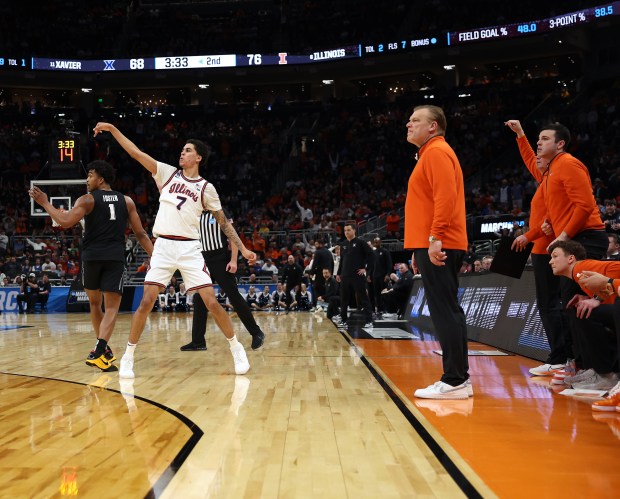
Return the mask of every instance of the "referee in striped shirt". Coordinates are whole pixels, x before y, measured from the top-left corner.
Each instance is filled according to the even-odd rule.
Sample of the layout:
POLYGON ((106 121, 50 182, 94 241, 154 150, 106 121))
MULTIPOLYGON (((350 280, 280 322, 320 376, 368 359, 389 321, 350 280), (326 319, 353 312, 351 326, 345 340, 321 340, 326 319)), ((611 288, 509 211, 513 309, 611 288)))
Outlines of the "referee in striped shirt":
MULTIPOLYGON (((257 324, 247 303, 238 290, 236 278, 238 248, 232 244, 232 255, 228 248, 228 239, 222 231, 216 220, 209 211, 204 211, 201 216, 200 223, 200 235, 202 247, 202 253, 213 282, 217 283, 228 296, 230 303, 247 330, 252 336, 251 348, 257 351, 263 344, 265 335, 257 324)), ((206 350, 206 326, 208 315, 208 311, 199 294, 195 292, 193 300, 194 311, 192 326, 192 341, 179 349, 184 351, 206 350)))

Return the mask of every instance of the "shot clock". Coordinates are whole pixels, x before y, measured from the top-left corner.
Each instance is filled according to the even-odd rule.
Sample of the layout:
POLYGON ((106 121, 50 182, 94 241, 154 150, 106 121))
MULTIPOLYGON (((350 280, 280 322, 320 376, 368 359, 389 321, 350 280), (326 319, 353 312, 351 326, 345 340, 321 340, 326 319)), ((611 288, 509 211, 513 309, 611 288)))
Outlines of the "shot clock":
POLYGON ((79 177, 79 170, 81 163, 81 158, 79 140, 74 137, 59 137, 51 140, 50 147, 50 151, 48 163, 50 168, 49 175, 49 179, 66 179, 79 177))
POLYGON ((77 145, 75 139, 71 138, 60 138, 55 140, 53 145, 54 153, 51 163, 53 165, 78 165, 80 161, 79 145, 77 145))

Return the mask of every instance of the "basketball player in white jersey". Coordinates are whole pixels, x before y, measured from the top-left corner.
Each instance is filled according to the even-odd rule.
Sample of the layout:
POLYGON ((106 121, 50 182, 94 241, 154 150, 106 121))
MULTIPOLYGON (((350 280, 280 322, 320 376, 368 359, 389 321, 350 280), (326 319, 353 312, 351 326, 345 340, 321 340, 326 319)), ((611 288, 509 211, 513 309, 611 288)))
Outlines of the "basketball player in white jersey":
POLYGON ((250 367, 243 345, 237 339, 229 316, 216 300, 212 282, 201 253, 199 222, 202 211, 209 209, 230 241, 238 247, 244 257, 252 264, 256 259, 256 255, 245 247, 224 213, 215 187, 199 175, 199 168, 208 158, 208 147, 199 140, 190 139, 184 146, 179 159, 179 168, 157 161, 142 151, 113 125, 101 122, 94 127, 94 135, 108 131, 128 154, 151 172, 157 184, 162 186, 158 211, 152 233, 157 237, 151 261, 151 266, 145 277, 143 298, 132 319, 127 350, 122 358, 119 374, 120 378, 133 378, 134 351, 161 288, 165 288, 176 269, 180 271, 188 291, 197 291, 229 342, 234 361, 236 374, 245 374, 250 367))

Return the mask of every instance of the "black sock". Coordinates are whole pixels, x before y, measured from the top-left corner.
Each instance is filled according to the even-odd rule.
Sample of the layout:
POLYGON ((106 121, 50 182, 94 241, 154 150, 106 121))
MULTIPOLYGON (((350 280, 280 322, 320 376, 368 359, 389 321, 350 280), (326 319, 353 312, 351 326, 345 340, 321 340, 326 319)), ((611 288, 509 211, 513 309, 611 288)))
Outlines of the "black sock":
POLYGON ((107 342, 103 339, 98 339, 95 348, 95 355, 98 357, 104 354, 106 350, 107 346, 107 342))

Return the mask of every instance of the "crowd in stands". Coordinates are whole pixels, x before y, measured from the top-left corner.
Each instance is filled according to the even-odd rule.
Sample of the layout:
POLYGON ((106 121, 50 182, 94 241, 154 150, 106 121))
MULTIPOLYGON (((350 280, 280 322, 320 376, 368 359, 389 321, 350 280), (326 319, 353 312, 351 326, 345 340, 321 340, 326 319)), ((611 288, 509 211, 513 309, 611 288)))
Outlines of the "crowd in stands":
POLYGON ((561 6, 525 0, 515 4, 502 4, 485 0, 472 9, 466 4, 456 4, 447 0, 379 2, 368 0, 294 0, 284 2, 238 1, 233 2, 191 1, 168 2, 103 0, 96 2, 65 1, 60 5, 26 0, 18 3, 7 2, 0 9, 0 46, 6 54, 16 57, 110 58, 132 53, 132 57, 218 54, 277 53, 284 51, 295 54, 362 43, 376 43, 409 38, 413 32, 420 37, 475 27, 485 27, 544 18, 583 9, 583 2, 568 0, 561 2, 561 6), (63 26, 62 38, 48 24, 53 17, 56 26, 63 26))
MULTIPOLYGON (((206 138, 212 150, 204 175, 217 187, 225 208, 250 247, 259 253, 260 259, 270 258, 277 267, 289 253, 299 250, 304 257, 312 250, 312 240, 322 236, 332 243, 340 238, 342 222, 352 220, 359 224, 379 215, 387 225, 382 237, 400 239, 402 226, 399 211, 403 205, 414 152, 404 142, 404 126, 416 96, 410 95, 391 103, 368 100, 305 105, 301 118, 298 106, 286 104, 271 112, 216 110, 207 115, 178 112, 176 116, 153 118, 130 116, 114 119, 143 150, 174 165, 186 137, 206 138), (315 124, 310 131, 295 131, 302 119, 315 124)), ((549 82, 539 82, 519 86, 500 83, 462 100, 455 91, 440 97, 449 113, 448 139, 458 153, 467 178, 466 202, 468 217, 504 214, 526 215, 535 184, 520 161, 514 139, 503 126, 503 120, 535 107, 547 93, 558 90, 549 82)), ((28 114, 9 104, 0 118, 0 184, 3 194, 0 204, 0 219, 6 236, 54 236, 49 217, 30 218, 26 189, 30 179, 38 175, 45 164, 49 141, 60 129, 51 110, 42 109, 39 114, 28 114)), ((575 136, 569 152, 583 159, 590 169, 594 192, 603 211, 606 199, 616 200, 620 192, 620 165, 617 145, 620 134, 619 100, 620 80, 614 80, 582 97, 580 107, 571 106, 569 96, 547 111, 544 117, 563 121, 575 136)), ((105 138, 88 144, 85 159, 107 158, 118 170, 117 189, 133 196, 147 231, 153 224, 158 195, 155 185, 129 157, 105 138)), ((524 125, 530 140, 535 142, 542 119, 524 125)), ((87 131, 92 122, 76 114, 76 128, 87 131)), ((20 257, 24 249, 10 244, 10 250, 20 257)))

